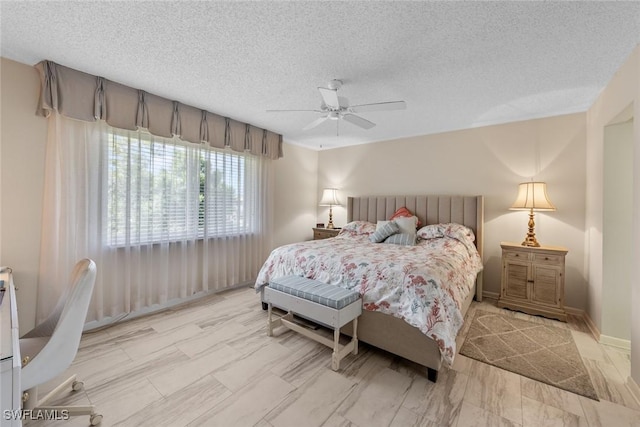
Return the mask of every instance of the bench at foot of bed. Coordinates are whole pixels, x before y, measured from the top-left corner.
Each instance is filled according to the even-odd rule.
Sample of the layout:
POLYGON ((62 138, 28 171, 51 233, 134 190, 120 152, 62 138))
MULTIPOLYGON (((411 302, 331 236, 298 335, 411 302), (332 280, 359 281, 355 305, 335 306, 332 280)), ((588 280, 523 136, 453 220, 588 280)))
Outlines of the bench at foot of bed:
MULTIPOLYGON (((363 311, 362 315, 358 317, 358 325, 357 336, 358 342, 362 341, 375 347, 389 352, 421 365, 425 376, 430 381, 437 382, 438 370, 435 366, 440 367, 440 353, 435 341, 428 339, 417 329, 407 324, 402 320, 379 312, 363 311)), ((340 331, 348 336, 353 336, 352 324, 347 323, 340 331)), ((269 306, 263 294, 262 301, 262 309, 267 311, 269 306)), ((288 310, 276 303, 275 306, 288 310)))
POLYGON ((264 291, 264 300, 268 310, 267 335, 272 336, 274 327, 284 326, 333 349, 332 360, 332 370, 339 370, 340 361, 350 353, 357 355, 358 351, 357 328, 357 320, 362 311, 362 303, 358 293, 313 280, 295 276, 285 276, 271 281, 264 291), (327 326, 334 329, 334 339, 331 340, 293 322, 294 313, 327 326), (353 322, 353 334, 352 339, 347 345, 339 345, 340 328, 349 322, 353 322), (272 304, 289 311, 286 315, 276 319, 272 319, 272 304))

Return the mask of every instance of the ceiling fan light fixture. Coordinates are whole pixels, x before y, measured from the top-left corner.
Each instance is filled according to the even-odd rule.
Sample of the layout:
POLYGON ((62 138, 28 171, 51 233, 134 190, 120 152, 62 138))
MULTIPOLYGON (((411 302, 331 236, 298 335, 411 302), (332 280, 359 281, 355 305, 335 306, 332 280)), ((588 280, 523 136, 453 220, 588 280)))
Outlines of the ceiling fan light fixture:
POLYGON ((328 88, 322 87, 317 87, 322 99, 319 110, 266 110, 269 111, 310 111, 320 113, 323 115, 302 129, 307 130, 314 128, 326 120, 331 120, 336 121, 338 126, 340 120, 344 120, 362 129, 371 129, 376 124, 356 114, 358 113, 375 111, 402 110, 406 109, 406 103, 403 101, 391 101, 363 104, 350 105, 348 99, 345 97, 338 96, 338 90, 343 86, 343 81, 335 79, 328 82, 328 88))

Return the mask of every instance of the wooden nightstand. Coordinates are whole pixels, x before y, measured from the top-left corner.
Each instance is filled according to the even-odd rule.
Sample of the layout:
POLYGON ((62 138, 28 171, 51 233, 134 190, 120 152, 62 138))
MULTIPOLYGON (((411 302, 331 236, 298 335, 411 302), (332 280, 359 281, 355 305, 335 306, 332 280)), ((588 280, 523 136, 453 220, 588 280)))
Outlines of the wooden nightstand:
POLYGON ((502 270, 501 291, 497 306, 521 311, 534 315, 540 315, 564 321, 568 320, 564 307, 564 291, 565 257, 568 251, 566 248, 549 246, 529 247, 514 243, 501 242, 502 252, 502 270))
POLYGON ((313 228, 313 240, 319 240, 333 237, 337 236, 341 229, 339 228, 330 229, 324 228, 313 228))

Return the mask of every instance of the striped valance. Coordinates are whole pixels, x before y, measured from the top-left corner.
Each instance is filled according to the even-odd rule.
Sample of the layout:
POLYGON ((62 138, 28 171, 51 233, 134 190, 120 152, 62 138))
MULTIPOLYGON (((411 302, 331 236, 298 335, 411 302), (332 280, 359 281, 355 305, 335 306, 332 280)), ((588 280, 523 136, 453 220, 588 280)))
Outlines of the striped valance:
POLYGON ((169 137, 178 136, 183 140, 195 143, 205 143, 217 148, 229 148, 235 151, 246 152, 275 159, 282 157, 282 135, 263 129, 149 93, 57 64, 51 61, 42 61, 36 65, 41 77, 41 90, 37 113, 46 117, 54 110, 68 117, 85 121, 105 120, 109 125, 117 128, 131 130, 142 128, 157 136, 169 137))

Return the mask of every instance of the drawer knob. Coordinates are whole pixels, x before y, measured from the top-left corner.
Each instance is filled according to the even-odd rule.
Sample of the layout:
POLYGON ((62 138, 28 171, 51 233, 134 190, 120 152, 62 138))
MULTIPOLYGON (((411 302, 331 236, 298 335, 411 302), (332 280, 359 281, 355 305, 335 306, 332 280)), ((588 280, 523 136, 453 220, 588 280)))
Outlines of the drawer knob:
POLYGON ((519 254, 515 254, 515 257, 519 257, 519 254))
POLYGON ((543 258, 546 260, 549 260, 549 258, 547 257, 543 258))

